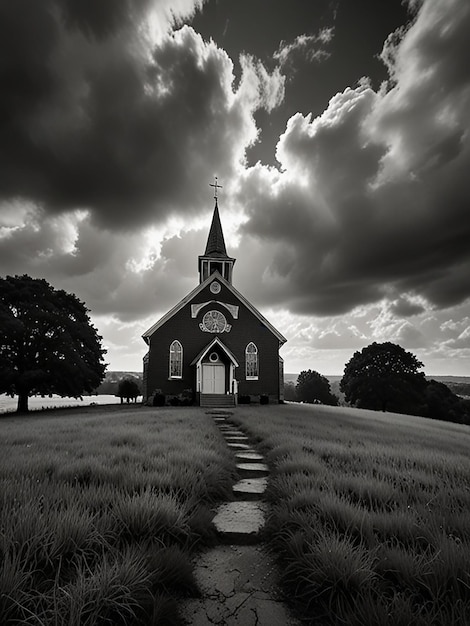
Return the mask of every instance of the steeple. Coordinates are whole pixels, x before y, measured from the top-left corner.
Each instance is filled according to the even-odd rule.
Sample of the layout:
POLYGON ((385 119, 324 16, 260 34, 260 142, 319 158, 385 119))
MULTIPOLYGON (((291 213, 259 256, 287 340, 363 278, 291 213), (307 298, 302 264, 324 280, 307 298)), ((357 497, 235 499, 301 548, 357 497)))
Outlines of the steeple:
POLYGON ((224 238, 219 214, 217 198, 216 200, 214 212, 204 256, 212 256, 227 257, 227 255, 224 238))
POLYGON ((211 225, 204 255, 198 257, 198 262, 200 283, 207 279, 211 274, 217 271, 230 283, 232 282, 232 272, 235 259, 228 256, 226 249, 222 227, 219 212, 217 194, 217 188, 220 188, 216 177, 215 185, 210 185, 215 187, 215 206, 211 225))

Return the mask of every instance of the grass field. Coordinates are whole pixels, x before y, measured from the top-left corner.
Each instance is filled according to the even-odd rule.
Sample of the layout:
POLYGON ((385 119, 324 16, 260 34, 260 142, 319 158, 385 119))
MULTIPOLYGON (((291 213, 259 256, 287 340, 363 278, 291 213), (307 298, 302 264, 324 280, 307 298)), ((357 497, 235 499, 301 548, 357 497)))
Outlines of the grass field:
MULTIPOLYGON (((0 623, 46 626, 177 624, 176 598, 185 592, 195 593, 190 558, 210 538, 211 503, 230 498, 235 462, 211 418, 200 409, 159 409, 119 406, 54 411, 22 417, 0 417, 0 623)), ((437 626, 470 624, 470 427, 413 417, 314 405, 240 406, 232 417, 258 442, 272 469, 266 496, 271 505, 266 533, 273 550, 280 556, 285 588, 306 623, 339 626, 437 626)))
POLYGON ((234 418, 258 442, 272 468, 266 497, 272 506, 267 531, 270 544, 282 560, 283 581, 289 597, 295 598, 298 611, 311 624, 359 626, 464 626, 470 624, 470 427, 413 417, 333 407, 295 405, 258 407, 239 407, 234 418))
POLYGON ((208 511, 212 502, 228 497, 234 473, 234 460, 211 419, 200 410, 157 409, 115 406, 110 408, 71 409, 20 417, 7 416, 0 419, 0 624, 34 624, 40 626, 89 626, 97 624, 170 624, 176 621, 175 596, 193 588, 191 554, 208 536, 212 514, 208 511))

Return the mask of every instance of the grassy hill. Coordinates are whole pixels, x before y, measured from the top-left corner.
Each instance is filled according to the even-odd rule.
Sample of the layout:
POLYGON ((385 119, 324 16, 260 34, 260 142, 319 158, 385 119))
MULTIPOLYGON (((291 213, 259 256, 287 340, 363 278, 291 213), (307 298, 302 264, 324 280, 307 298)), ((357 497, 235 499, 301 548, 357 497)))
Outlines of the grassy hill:
POLYGON ((470 528, 468 523, 470 470, 468 451, 470 444, 470 427, 418 417, 348 408, 296 404, 270 408, 269 413, 249 408, 233 415, 233 421, 256 440, 268 463, 275 468, 269 482, 266 499, 270 506, 270 516, 266 534, 271 547, 279 556, 286 596, 290 597, 307 624, 312 615, 324 626, 374 626, 470 624, 470 528))

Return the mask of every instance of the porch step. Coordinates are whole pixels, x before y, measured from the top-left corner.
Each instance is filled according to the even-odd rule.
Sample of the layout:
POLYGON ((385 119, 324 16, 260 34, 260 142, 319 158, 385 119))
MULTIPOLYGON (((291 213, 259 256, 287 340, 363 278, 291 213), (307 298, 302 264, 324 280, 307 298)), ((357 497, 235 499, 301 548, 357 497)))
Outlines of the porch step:
POLYGON ((235 400, 234 395, 230 394, 200 394, 200 406, 205 407, 233 407, 235 404, 235 400))

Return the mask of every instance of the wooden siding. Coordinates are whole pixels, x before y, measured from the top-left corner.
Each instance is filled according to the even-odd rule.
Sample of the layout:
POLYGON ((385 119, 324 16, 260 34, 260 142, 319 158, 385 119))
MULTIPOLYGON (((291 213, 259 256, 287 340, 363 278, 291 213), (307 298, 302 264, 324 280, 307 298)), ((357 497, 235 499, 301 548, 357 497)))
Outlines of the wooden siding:
POLYGON ((239 364, 235 371, 235 378, 239 381, 238 395, 258 396, 265 393, 274 399, 279 399, 279 340, 232 292, 222 285, 222 290, 216 297, 211 293, 208 285, 162 326, 155 331, 150 338, 149 357, 147 372, 147 385, 148 395, 152 395, 158 389, 167 396, 181 395, 185 390, 191 389, 196 393, 196 367, 190 365, 200 352, 217 336, 233 354, 239 364), (210 333, 201 331, 199 325, 204 314, 210 310, 219 310, 226 318, 228 323, 232 325, 230 332, 210 333), (169 379, 169 346, 176 339, 181 342, 183 349, 183 375, 181 379, 169 379), (245 348, 251 340, 258 347, 259 369, 258 380, 245 380, 245 348), (200 310, 196 318, 191 318, 191 305, 214 300, 239 306, 238 319, 234 319, 229 311, 221 304, 212 302, 200 310))

